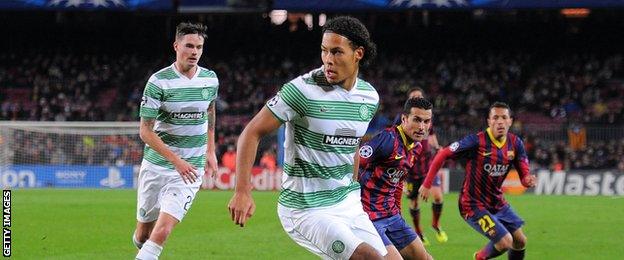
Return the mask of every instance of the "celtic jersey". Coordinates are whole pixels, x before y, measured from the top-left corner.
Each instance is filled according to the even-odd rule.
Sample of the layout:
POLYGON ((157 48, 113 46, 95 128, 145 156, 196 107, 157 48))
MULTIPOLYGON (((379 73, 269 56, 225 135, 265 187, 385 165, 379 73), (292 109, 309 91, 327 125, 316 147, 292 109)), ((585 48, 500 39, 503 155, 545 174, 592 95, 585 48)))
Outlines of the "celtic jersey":
MULTIPOLYGON (((207 110, 210 103, 216 99, 219 82, 214 71, 199 67, 193 77, 189 78, 177 71, 173 64, 152 75, 146 84, 140 110, 140 118, 156 119, 154 130, 171 151, 198 168, 203 168, 205 164, 205 156, 207 145, 207 110)), ((173 164, 152 149, 146 144, 144 151, 143 161, 144 167, 163 172, 176 173, 173 164)))
POLYGON ((361 139, 378 107, 379 97, 375 89, 368 83, 358 78, 350 92, 339 86, 328 84, 321 67, 286 83, 276 95, 267 102, 267 106, 277 119, 286 123, 284 150, 284 175, 282 181, 282 188, 278 201, 282 205, 289 208, 302 209, 332 206, 346 198, 350 192, 359 192, 360 184, 352 180, 354 156, 361 139))

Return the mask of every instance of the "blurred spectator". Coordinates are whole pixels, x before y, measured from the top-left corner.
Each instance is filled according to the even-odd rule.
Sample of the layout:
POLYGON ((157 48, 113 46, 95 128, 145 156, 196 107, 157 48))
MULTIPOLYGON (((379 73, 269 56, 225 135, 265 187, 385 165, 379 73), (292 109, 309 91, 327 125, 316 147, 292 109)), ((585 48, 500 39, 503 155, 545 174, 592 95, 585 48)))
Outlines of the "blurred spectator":
POLYGON ((230 171, 235 172, 236 166, 236 153, 234 145, 229 145, 226 152, 222 155, 221 159, 221 163, 223 167, 230 169, 230 171))
POLYGON ((261 157, 259 165, 264 168, 270 171, 271 172, 275 172, 277 169, 277 163, 275 154, 270 150, 265 150, 263 153, 262 157, 261 157))

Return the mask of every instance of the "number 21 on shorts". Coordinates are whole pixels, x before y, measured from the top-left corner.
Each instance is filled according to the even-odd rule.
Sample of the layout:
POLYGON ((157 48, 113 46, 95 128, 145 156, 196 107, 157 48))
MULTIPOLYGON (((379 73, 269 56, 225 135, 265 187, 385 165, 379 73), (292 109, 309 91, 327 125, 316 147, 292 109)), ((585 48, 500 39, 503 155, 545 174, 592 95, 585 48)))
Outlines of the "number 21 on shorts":
POLYGON ((496 225, 492 220, 490 216, 486 214, 487 215, 484 215, 480 218, 478 219, 478 223, 484 233, 489 233, 488 231, 490 230, 496 225))

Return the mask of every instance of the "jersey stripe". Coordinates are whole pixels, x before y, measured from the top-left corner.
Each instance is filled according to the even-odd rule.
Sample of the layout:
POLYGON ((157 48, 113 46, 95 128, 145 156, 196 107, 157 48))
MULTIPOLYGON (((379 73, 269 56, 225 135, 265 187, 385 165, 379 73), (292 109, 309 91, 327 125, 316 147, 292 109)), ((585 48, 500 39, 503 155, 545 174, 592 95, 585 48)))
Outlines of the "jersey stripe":
POLYGON ((157 79, 164 79, 169 80, 174 79, 178 79, 179 77, 173 70, 173 69, 171 66, 159 72, 154 75, 157 79))
POLYGON ((291 83, 286 83, 280 91, 280 97, 293 109, 302 116, 305 115, 307 100, 303 94, 297 89, 295 85, 291 83))
POLYGON ((207 143, 207 135, 206 133, 199 135, 188 136, 180 135, 176 135, 170 134, 166 132, 160 132, 156 131, 157 135, 161 138, 162 141, 168 145, 180 148, 186 148, 201 147, 207 143))
MULTIPOLYGON (((144 159, 156 165, 169 169, 175 169, 172 163, 167 160, 159 154, 154 150, 147 145, 144 150, 144 159)), ((205 155, 193 157, 185 158, 181 158, 183 159, 192 165, 198 168, 204 168, 205 162, 205 155)))
POLYGON ((315 178, 328 179, 342 179, 348 174, 352 173, 354 165, 350 164, 345 164, 337 166, 331 167, 327 167, 323 166, 313 163, 307 162, 298 158, 294 158, 295 164, 291 165, 287 163, 284 163, 284 172, 290 176, 297 177, 315 178))
POLYGON ((329 206, 334 205, 346 198, 349 193, 355 191, 359 191, 360 187, 359 183, 353 181, 350 185, 341 187, 331 190, 326 190, 304 193, 291 190, 286 188, 281 191, 278 200, 280 204, 286 207, 298 209, 303 209, 329 206))
POLYGON ((149 118, 156 118, 158 114, 159 111, 160 110, 147 107, 141 107, 140 112, 140 117, 149 118))

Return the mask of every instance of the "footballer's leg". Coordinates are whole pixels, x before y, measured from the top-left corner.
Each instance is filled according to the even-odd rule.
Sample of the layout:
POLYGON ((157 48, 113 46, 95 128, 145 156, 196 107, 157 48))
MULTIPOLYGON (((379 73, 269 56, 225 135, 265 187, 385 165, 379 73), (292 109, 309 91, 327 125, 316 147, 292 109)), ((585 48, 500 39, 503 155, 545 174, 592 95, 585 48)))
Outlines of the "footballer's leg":
POLYGON ((400 250, 400 254, 403 258, 404 259, 411 259, 428 260, 433 259, 431 255, 427 252, 422 243, 419 239, 415 239, 409 244, 407 246, 400 250))
POLYGON ((389 245, 385 247, 388 252, 384 257, 385 260, 399 260, 403 259, 400 253, 396 248, 396 247, 392 245, 389 245))
POLYGON ((158 259, 163 248, 164 243, 179 220, 165 212, 161 212, 154 226, 148 241, 147 240, 137 254, 136 259, 145 260, 153 260, 158 259))
POLYGON ((138 179, 137 200, 137 216, 136 214, 137 223, 136 228, 133 234, 133 244, 139 249, 141 249, 144 243, 149 239, 159 214, 160 208, 159 200, 160 192, 163 188, 164 184, 166 180, 159 173, 151 172, 143 168, 141 168, 138 179))
POLYGON ((485 210, 475 212, 473 216, 465 218, 466 222, 478 232, 491 241, 475 254, 475 259, 488 259, 496 257, 504 253, 511 248, 513 239, 510 233, 496 216, 485 210))
POLYGON ((504 224, 507 230, 511 233, 513 242, 508 254, 508 259, 524 259, 526 243, 527 243, 527 239, 521 228, 525 221, 517 215, 509 205, 496 214, 498 219, 504 224))
POLYGON ((521 228, 518 228, 518 229, 512 232, 513 241, 512 246, 508 253, 508 258, 511 260, 519 260, 524 259, 526 243, 527 239, 521 228))
POLYGON ((147 222, 145 223, 137 221, 137 223, 135 231, 133 234, 133 239, 132 237, 133 242, 137 248, 137 249, 141 249, 144 243, 148 240, 151 233, 156 222, 157 221, 147 222))
POLYGON ((415 232, 405 221, 400 215, 396 215, 389 218, 384 219, 386 222, 386 228, 385 235, 391 243, 399 252, 401 257, 405 259, 415 259, 424 260, 431 259, 431 257, 425 249, 423 244, 415 232))
POLYGON ((432 227, 435 232, 436 240, 441 243, 444 243, 448 241, 448 237, 445 231, 442 230, 439 223, 442 212, 443 206, 443 195, 441 185, 440 173, 435 179, 432 187, 430 190, 432 198, 433 196, 432 209, 432 227))
POLYGON ((422 228, 420 224, 420 212, 418 200, 418 188, 422 183, 423 178, 419 180, 414 182, 408 182, 407 185, 408 189, 409 209, 410 214, 412 218, 414 228, 416 233, 424 245, 427 246, 429 245, 429 242, 424 235, 422 231, 422 228))
POLYGON ((374 247, 366 243, 360 243, 352 254, 349 259, 354 260, 359 260, 378 259, 376 260, 384 259, 374 247))

